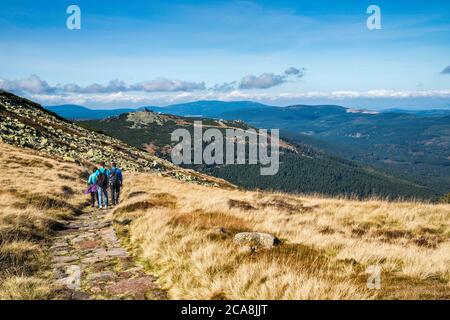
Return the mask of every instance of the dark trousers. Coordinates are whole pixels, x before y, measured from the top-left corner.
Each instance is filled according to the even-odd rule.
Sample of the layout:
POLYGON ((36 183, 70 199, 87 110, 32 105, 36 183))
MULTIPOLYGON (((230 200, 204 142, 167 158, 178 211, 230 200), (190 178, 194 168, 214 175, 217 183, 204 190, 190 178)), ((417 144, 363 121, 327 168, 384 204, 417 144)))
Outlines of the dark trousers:
POLYGON ((97 201, 98 204, 98 195, 96 191, 95 193, 91 193, 91 203, 94 208, 97 201))
POLYGON ((112 185, 111 187, 110 185, 111 201, 113 205, 117 205, 119 203, 119 199, 121 186, 119 185, 112 185))

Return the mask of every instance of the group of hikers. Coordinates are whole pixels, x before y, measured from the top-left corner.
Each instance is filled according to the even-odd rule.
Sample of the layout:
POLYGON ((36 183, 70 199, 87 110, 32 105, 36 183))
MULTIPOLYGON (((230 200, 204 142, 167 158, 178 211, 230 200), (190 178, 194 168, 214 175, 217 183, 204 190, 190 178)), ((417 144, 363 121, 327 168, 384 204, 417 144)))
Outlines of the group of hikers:
POLYGON ((88 184, 89 186, 85 193, 91 195, 91 199, 92 207, 95 207, 97 201, 99 209, 103 208, 107 209, 110 203, 113 205, 117 205, 119 201, 120 192, 123 185, 123 178, 122 171, 117 167, 116 163, 112 163, 110 168, 108 169, 105 168, 105 162, 101 162, 99 168, 94 168, 94 169, 88 180, 88 184), (112 195, 111 196, 111 202, 109 202, 108 194, 112 195))

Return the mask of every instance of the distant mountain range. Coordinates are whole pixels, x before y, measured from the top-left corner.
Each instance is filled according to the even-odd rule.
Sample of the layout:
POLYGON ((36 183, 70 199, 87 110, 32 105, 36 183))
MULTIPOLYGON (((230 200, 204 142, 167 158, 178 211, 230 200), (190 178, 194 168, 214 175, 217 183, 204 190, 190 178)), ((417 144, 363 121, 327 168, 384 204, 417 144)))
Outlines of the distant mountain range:
POLYGON ((118 115, 124 113, 135 111, 136 110, 131 108, 111 109, 89 109, 89 108, 77 105, 58 105, 54 106, 45 106, 44 108, 50 111, 55 113, 64 118, 71 120, 77 120, 100 119, 105 118, 111 116, 118 115))
MULTIPOLYGON (((135 108, 96 109, 94 109, 78 105, 64 105, 44 106, 44 108, 57 114, 67 119, 76 120, 85 120, 100 119, 125 113, 142 110, 146 108, 152 111, 188 117, 202 117, 215 118, 228 117, 241 110, 280 111, 287 107, 277 107, 249 101, 236 101, 230 102, 210 100, 206 101, 199 101, 187 103, 170 105, 164 107, 150 106, 146 106, 135 108)), ((318 114, 323 114, 331 111, 355 113, 356 114, 377 114, 382 113, 411 114, 423 116, 443 116, 450 115, 450 109, 413 110, 403 109, 388 109, 377 112, 365 110, 357 110, 334 105, 299 105, 286 108, 304 108, 304 110, 310 110, 318 111, 318 114)))
POLYGON ((382 111, 385 113, 403 113, 420 115, 425 116, 441 116, 450 115, 450 109, 441 109, 421 110, 415 110, 401 109, 397 109, 393 108, 395 109, 387 109, 382 111))
MULTIPOLYGON (((229 112, 238 112, 241 110, 252 109, 263 110, 272 106, 270 106, 259 103, 247 101, 235 101, 231 102, 217 101, 197 101, 189 103, 171 105, 166 107, 149 107, 152 111, 188 117, 194 116, 212 118, 221 118, 224 113, 229 112)), ((282 108, 280 107, 272 107, 275 108, 282 108)))
POLYGON ((145 108, 155 112, 191 117, 204 117, 215 118, 220 117, 223 112, 235 112, 243 109, 258 108, 265 108, 269 106, 263 104, 247 101, 228 102, 218 101, 198 101, 196 102, 171 105, 166 107, 146 106, 135 108, 101 109, 92 109, 78 105, 62 105, 46 106, 43 108, 56 113, 62 117, 72 120, 85 120, 102 119, 111 116, 120 115, 118 114, 142 110, 145 108))

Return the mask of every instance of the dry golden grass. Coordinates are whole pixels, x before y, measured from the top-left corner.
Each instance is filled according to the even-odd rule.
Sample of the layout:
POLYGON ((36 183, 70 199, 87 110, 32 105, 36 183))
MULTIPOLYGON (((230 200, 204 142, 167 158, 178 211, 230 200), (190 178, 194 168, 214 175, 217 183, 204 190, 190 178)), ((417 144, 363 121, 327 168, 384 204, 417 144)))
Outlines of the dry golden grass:
MULTIPOLYGON (((379 200, 360 201, 345 199, 331 199, 320 197, 244 191, 207 187, 150 174, 127 174, 123 200, 112 214, 117 222, 116 227, 131 250, 149 269, 159 275, 161 284, 173 299, 445 299, 449 299, 450 271, 450 205, 436 205, 417 202, 390 202, 379 200), (282 244, 271 250, 248 250, 233 244, 233 235, 243 231, 258 231, 272 233, 282 240, 282 244), (382 268, 381 290, 369 290, 366 286, 367 266, 378 263, 382 268), (227 233, 217 233, 216 228, 224 228, 227 233)), ((41 299, 54 298, 50 277, 48 250, 53 232, 60 227, 59 221, 78 213, 88 201, 82 193, 85 183, 85 171, 75 164, 46 158, 30 151, 0 144, 0 164, 2 171, 0 180, 0 299, 41 299)))
POLYGON ((52 232, 60 227, 59 220, 69 217, 79 212, 87 198, 81 193, 84 186, 83 170, 74 164, 57 161, 40 156, 31 152, 0 143, 0 166, 3 170, 0 179, 0 299, 42 299, 50 297, 52 291, 50 279, 48 249, 52 232))
POLYGON ((138 258, 152 271, 159 275, 161 285, 168 290, 170 298, 177 299, 450 299, 450 269, 450 205, 436 205, 417 202, 390 202, 379 200, 360 201, 344 199, 330 199, 317 196, 302 196, 210 188, 181 182, 148 174, 133 174, 127 177, 122 203, 113 213, 120 233, 138 258), (242 231, 259 231, 274 234, 284 242, 273 250, 250 251, 233 244, 233 234, 242 231), (377 264, 382 267, 381 290, 367 289, 367 266, 377 264), (225 228, 229 234, 217 235, 214 228, 225 228))

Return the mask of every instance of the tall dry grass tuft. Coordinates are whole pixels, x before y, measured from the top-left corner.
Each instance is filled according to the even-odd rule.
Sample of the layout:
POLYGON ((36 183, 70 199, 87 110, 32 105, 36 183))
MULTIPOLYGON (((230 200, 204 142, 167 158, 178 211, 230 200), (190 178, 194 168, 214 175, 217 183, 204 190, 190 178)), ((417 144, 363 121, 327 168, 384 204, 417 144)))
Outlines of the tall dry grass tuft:
POLYGON ((49 279, 49 259, 47 251, 52 233, 61 227, 60 220, 79 213, 86 200, 82 193, 84 182, 81 178, 83 174, 83 170, 73 164, 51 160, 27 151, 0 143, 0 165, 2 172, 0 181, 0 299, 42 299, 50 297, 52 290, 49 279), (71 178, 62 179, 61 174, 71 178))
POLYGON ((0 287, 0 300, 34 300, 51 299, 53 295, 52 289, 47 280, 38 277, 24 276, 12 276, 2 280, 0 287))
POLYGON ((450 206, 411 202, 390 202, 377 199, 362 201, 347 199, 331 199, 318 196, 305 196, 209 188, 145 174, 134 174, 128 177, 122 203, 113 213, 118 221, 127 221, 116 226, 136 256, 152 271, 158 274, 161 285, 168 290, 170 297, 176 299, 404 299, 428 298, 450 299, 450 241, 450 206), (254 231, 272 233, 282 240, 282 244, 274 249, 253 251, 233 243, 233 234, 243 231, 254 231), (370 290, 366 285, 368 276, 365 269, 376 263, 382 267, 382 290, 370 290), (165 194, 163 201, 157 199, 160 194, 165 194))

